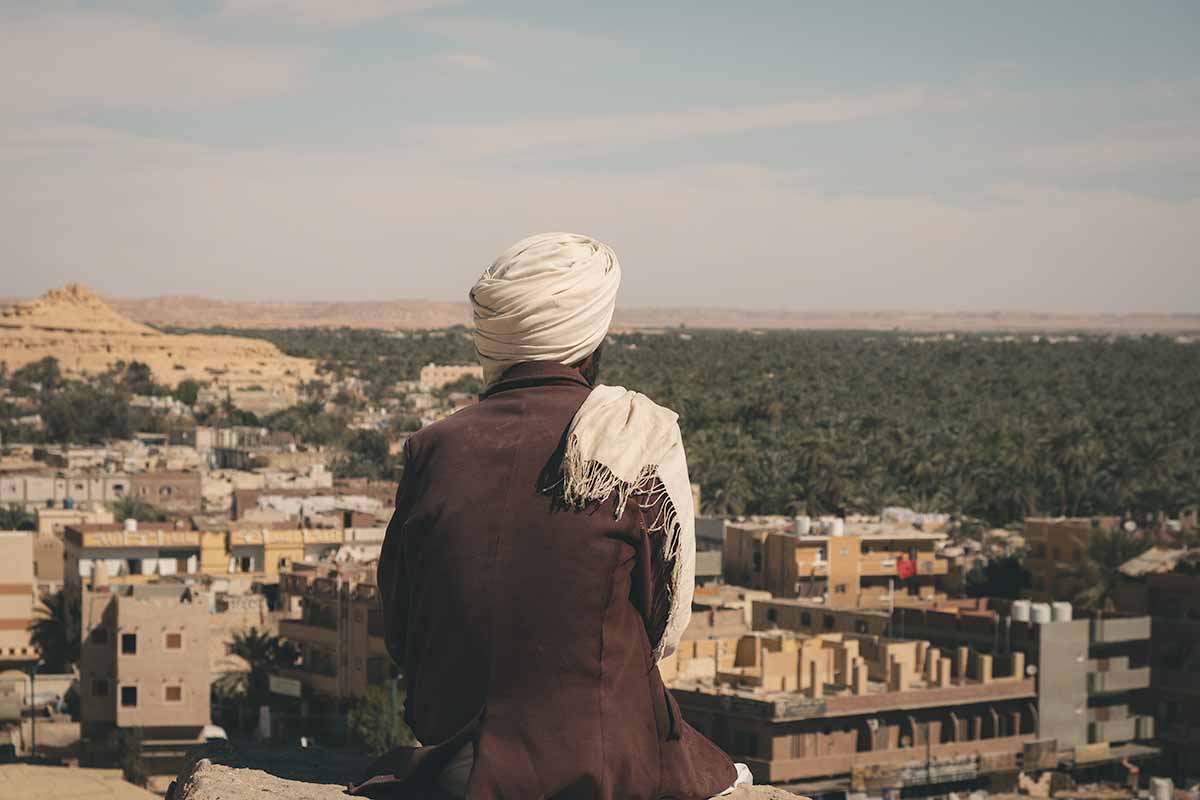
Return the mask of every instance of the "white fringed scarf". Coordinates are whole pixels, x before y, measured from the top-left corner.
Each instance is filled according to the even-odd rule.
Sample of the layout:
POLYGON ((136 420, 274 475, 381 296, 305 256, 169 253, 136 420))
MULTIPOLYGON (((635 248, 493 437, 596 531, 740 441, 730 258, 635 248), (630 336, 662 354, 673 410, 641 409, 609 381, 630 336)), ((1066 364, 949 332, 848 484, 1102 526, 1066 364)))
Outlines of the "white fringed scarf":
MULTIPOLYGON (((508 249, 486 270, 470 292, 475 324, 474 341, 487 385, 495 382, 508 367, 521 362, 544 361, 575 365, 596 350, 607 336, 622 272, 615 253, 609 246, 583 235, 555 232, 526 237, 508 249)), ((612 386, 596 386, 571 423, 563 470, 563 500, 577 509, 615 495, 616 515, 621 516, 631 496, 647 508, 662 500, 657 518, 650 521, 651 530, 666 536, 666 557, 675 560, 670 589, 671 604, 665 633, 655 650, 660 660, 674 652, 690 618, 695 566, 694 505, 676 413, 657 405, 641 394, 612 386)))
POLYGON ((670 591, 671 603, 664 633, 654 652, 658 661, 673 654, 690 620, 695 578, 695 530, 693 497, 676 413, 658 405, 645 396, 618 386, 596 385, 569 426, 563 466, 563 496, 568 505, 579 508, 614 497, 615 515, 620 518, 631 496, 646 509, 660 503, 655 519, 649 520, 649 532, 665 535, 665 557, 673 563, 670 591))

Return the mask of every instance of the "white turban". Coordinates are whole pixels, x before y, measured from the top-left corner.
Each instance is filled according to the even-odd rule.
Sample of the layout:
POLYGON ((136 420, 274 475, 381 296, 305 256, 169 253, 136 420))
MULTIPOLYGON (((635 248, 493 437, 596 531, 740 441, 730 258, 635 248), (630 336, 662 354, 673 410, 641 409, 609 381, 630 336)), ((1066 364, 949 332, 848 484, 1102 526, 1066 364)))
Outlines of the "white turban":
POLYGON ((568 233, 543 233, 523 239, 504 252, 483 274, 470 292, 475 324, 474 340, 486 384, 492 384, 509 366, 526 361, 550 361, 574 365, 595 351, 604 339, 611 324, 620 277, 620 267, 615 253, 607 246, 587 236, 568 233))

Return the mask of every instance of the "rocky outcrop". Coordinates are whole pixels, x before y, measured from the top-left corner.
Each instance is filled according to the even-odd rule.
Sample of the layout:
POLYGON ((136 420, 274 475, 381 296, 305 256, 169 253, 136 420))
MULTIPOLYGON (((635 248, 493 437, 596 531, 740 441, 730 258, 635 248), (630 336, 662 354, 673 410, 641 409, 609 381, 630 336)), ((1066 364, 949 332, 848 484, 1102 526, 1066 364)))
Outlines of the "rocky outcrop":
POLYGON ((81 376, 103 372, 119 361, 146 363, 159 382, 172 387, 185 377, 231 387, 260 386, 269 389, 290 388, 315 376, 315 362, 283 355, 273 344, 262 340, 225 336, 167 334, 127 318, 81 284, 71 284, 32 301, 20 302, 0 312, 0 362, 5 362, 10 370, 53 356, 67 375, 81 376))
MULTIPOLYGON (((346 800, 345 781, 359 774, 366 761, 315 749, 286 751, 259 749, 237 750, 224 743, 207 748, 194 756, 171 787, 167 800, 280 800, 346 800)), ((728 800, 798 800, 796 795, 771 787, 743 787, 724 797, 728 800)))

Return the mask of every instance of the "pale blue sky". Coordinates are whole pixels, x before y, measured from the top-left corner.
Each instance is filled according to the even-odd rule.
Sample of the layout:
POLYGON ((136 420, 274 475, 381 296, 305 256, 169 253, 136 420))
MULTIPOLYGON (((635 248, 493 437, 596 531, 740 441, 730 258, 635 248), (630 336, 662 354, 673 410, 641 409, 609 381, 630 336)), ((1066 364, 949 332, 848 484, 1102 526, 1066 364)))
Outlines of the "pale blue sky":
POLYGON ((574 229, 609 241, 623 260, 625 305, 715 305, 770 308, 1122 311, 1197 311, 1200 282, 1200 3, 916 3, 481 3, 428 0, 213 0, 209 2, 0 2, 0 182, 2 294, 30 295, 73 279, 116 294, 194 293, 241 299, 461 299, 478 272, 513 240, 541 229, 574 229))

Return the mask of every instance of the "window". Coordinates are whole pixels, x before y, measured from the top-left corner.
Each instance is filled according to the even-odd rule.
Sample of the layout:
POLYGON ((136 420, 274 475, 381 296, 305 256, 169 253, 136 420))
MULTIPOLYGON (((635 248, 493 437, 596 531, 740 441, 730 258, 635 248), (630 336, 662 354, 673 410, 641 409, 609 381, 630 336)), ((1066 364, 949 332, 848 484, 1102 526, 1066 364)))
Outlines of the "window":
POLYGON ((840 594, 847 594, 847 585, 843 583, 835 585, 835 593, 840 594))
POLYGON ((753 570, 755 572, 761 572, 763 560, 761 551, 756 551, 752 554, 753 570))
POLYGON ((165 637, 164 646, 166 650, 181 650, 183 641, 181 632, 166 632, 165 637))
POLYGON ((137 655, 137 633, 121 633, 121 653, 127 655, 137 655))
POLYGON ((863 620, 855 620, 855 630, 857 633, 866 634, 868 631, 868 627, 867 623, 863 620))
POLYGON ((92 630, 90 638, 92 644, 97 645, 107 645, 109 641, 108 633, 108 629, 104 627, 97 627, 92 630))
POLYGON ((777 621, 777 609, 773 608, 768 608, 766 612, 766 617, 769 622, 773 623, 777 621))
POLYGON ((91 693, 93 697, 101 698, 109 696, 109 685, 107 679, 93 679, 91 683, 91 693))
POLYGON ((825 630, 833 630, 835 625, 835 621, 833 615, 825 615, 823 621, 824 626, 825 630))
POLYGON ((801 624, 806 627, 811 626, 812 624, 812 617, 810 612, 805 611, 801 613, 801 624))
POLYGON ((181 703, 183 699, 183 693, 182 686, 178 685, 168 685, 164 687, 164 702, 169 703, 181 703))
POLYGON ((163 497, 170 497, 173 492, 172 487, 168 486, 162 486, 159 490, 159 495, 163 497))
POLYGON ((120 704, 122 708, 136 708, 138 705, 138 688, 135 686, 122 686, 120 689, 120 704))

